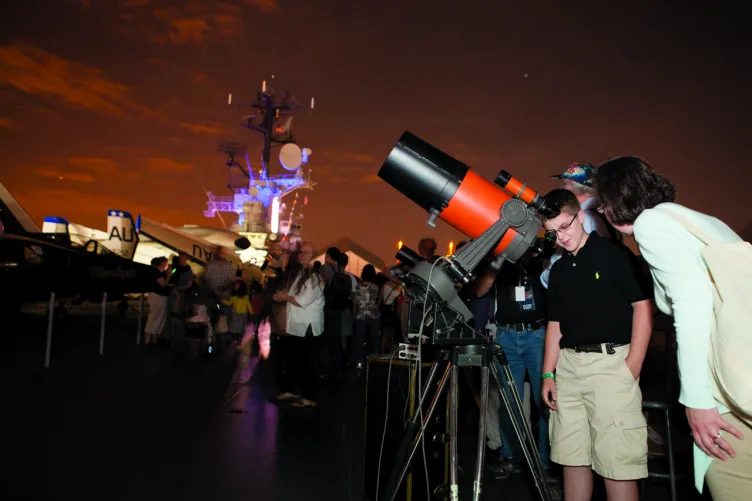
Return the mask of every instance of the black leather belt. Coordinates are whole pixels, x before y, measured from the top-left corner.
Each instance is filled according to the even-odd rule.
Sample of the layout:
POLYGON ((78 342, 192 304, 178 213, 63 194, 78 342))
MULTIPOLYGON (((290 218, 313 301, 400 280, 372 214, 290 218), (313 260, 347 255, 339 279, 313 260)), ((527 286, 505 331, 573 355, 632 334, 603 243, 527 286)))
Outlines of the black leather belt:
POLYGON ((536 330, 546 325, 547 321, 545 319, 541 319, 530 323, 521 323, 499 324, 500 327, 516 331, 517 332, 536 330))
POLYGON ((600 343, 602 344, 597 344, 581 345, 568 348, 573 350, 577 353, 604 353, 604 346, 605 348, 605 354, 615 354, 615 348, 627 345, 623 343, 600 343))

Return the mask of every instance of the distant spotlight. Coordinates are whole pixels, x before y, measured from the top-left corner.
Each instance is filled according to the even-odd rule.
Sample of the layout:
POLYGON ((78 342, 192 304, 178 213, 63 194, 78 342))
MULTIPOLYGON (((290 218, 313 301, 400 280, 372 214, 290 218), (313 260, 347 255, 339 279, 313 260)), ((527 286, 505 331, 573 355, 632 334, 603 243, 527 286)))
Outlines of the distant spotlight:
POLYGON ((280 200, 278 197, 274 197, 272 202, 271 217, 271 233, 279 233, 279 226, 280 200))

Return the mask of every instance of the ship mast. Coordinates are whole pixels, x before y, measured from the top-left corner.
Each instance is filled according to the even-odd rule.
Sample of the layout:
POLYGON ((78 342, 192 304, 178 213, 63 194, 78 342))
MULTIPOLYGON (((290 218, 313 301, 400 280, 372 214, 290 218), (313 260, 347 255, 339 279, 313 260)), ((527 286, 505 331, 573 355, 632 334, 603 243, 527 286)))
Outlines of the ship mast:
MULTIPOLYGON (((310 178, 310 169, 302 170, 312 152, 307 148, 301 148, 297 145, 292 128, 293 113, 307 108, 297 103, 289 91, 285 91, 281 97, 276 95, 275 91, 263 80, 261 90, 256 93, 256 99, 248 106, 256 112, 241 118, 241 125, 262 135, 261 167, 256 176, 249 159, 246 144, 226 141, 220 143, 219 151, 227 157, 225 164, 229 169, 228 187, 234 194, 229 197, 216 197, 210 192, 205 217, 214 217, 217 212, 235 212, 239 218, 233 229, 240 233, 253 233, 259 239, 268 237, 275 241, 279 235, 286 235, 291 229, 289 224, 280 224, 280 210, 284 196, 300 189, 312 189, 315 184, 310 178), (279 164, 282 169, 277 173, 272 172, 272 151, 279 147, 279 164), (237 169, 248 182, 244 187, 233 185, 232 176, 237 169), (245 154, 245 166, 236 160, 238 154, 245 154)), ((233 107, 231 93, 228 97, 228 106, 233 107)), ((314 108, 314 98, 310 103, 310 110, 314 108)))

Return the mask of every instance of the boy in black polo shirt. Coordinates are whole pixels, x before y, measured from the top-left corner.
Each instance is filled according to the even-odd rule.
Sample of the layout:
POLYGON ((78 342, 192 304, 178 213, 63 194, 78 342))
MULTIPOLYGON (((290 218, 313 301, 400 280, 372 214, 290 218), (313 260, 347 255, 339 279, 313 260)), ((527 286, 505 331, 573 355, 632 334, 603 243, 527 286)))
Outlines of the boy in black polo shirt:
POLYGON ((567 190, 559 189, 546 194, 546 205, 560 208, 559 213, 543 223, 551 238, 556 238, 564 253, 551 270, 549 292, 549 310, 542 380, 543 401, 553 410, 550 417, 551 460, 564 466, 564 488, 566 501, 589 501, 592 495, 593 469, 604 478, 609 501, 638 501, 637 479, 647 477, 647 429, 641 406, 642 398, 638 380, 652 330, 651 294, 640 275, 631 253, 594 233, 588 234, 583 229, 583 212, 575 195, 567 190))

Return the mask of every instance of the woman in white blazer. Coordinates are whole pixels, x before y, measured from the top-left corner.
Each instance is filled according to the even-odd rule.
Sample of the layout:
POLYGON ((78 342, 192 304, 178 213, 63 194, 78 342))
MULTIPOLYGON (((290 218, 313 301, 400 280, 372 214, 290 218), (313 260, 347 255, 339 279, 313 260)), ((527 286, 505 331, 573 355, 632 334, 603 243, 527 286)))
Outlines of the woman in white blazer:
POLYGON ((292 386, 297 383, 301 391, 300 399, 292 404, 294 407, 317 408, 318 386, 318 379, 315 372, 315 356, 318 347, 317 340, 324 330, 324 281, 318 272, 313 270, 311 261, 316 249, 311 242, 302 242, 297 256, 300 266, 293 277, 288 291, 276 291, 273 296, 274 301, 287 302, 286 315, 286 331, 288 335, 285 341, 288 367, 292 381, 285 385, 289 389, 282 389, 284 395, 288 396, 292 394, 292 386))
POLYGON ((596 169, 595 182, 599 200, 599 209, 620 233, 634 237, 642 255, 650 267, 654 283, 656 303, 660 310, 674 317, 678 350, 678 364, 681 387, 679 400, 686 408, 686 414, 695 443, 694 454, 695 484, 700 493, 705 479, 715 501, 746 500, 752 496, 752 431, 749 418, 729 410, 712 376, 708 356, 713 318, 713 292, 707 268, 701 256, 703 244, 666 211, 677 214, 719 242, 734 242, 742 239, 720 220, 674 203, 676 189, 670 181, 656 172, 641 158, 626 156, 607 161, 596 169))

